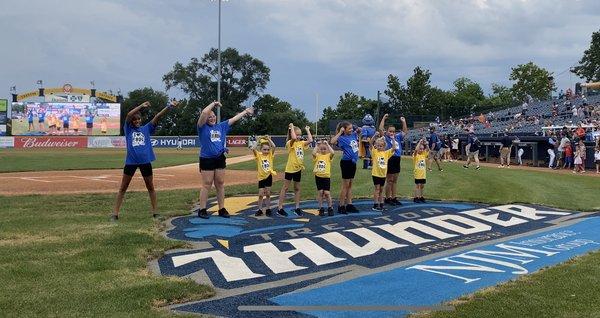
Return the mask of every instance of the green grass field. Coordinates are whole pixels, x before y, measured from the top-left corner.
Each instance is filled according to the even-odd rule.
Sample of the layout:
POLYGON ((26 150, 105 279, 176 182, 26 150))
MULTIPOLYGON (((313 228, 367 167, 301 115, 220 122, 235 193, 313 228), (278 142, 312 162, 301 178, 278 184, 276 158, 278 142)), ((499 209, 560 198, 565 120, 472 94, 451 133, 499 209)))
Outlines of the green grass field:
MULTIPOLYGON (((126 154, 126 149, 79 149, 75 150, 69 149, 10 149, 0 149, 0 172, 46 171, 60 170, 101 169, 119 169, 123 167, 126 154)), ((152 165, 157 168, 161 167, 192 163, 198 163, 198 148, 186 148, 179 150, 172 148, 154 148, 157 160, 152 165)), ((241 149, 231 148, 229 158, 242 154, 249 154, 246 148, 241 149)))
MULTIPOLYGON (((118 225, 109 223, 108 218, 115 194, 0 197, 0 300, 1 316, 11 317, 126 316, 160 317, 176 316, 161 308, 165 304, 209 297, 213 292, 210 288, 197 285, 190 280, 155 276, 146 269, 147 260, 158 256, 166 250, 184 246, 184 243, 167 240, 159 234, 162 225, 152 220, 148 212, 149 204, 146 192, 128 193, 118 225)), ((431 317, 592 317, 600 314, 600 251, 577 259, 455 301, 456 311, 432 313, 431 317)), ((443 173, 430 172, 425 190, 426 198, 497 203, 520 202, 535 203, 569 209, 588 211, 600 210, 598 178, 519 170, 503 170, 485 167, 481 171, 465 170, 458 164, 447 164, 443 173)), ((159 191, 159 209, 165 216, 186 215, 198 195, 197 190, 159 191)), ((411 160, 407 158, 403 160, 399 191, 401 196, 408 197, 413 192, 411 160)), ((369 171, 359 170, 354 189, 355 197, 371 197, 372 188, 369 171)), ((309 167, 302 178, 302 198, 312 199, 316 190, 309 167)), ((253 185, 227 187, 226 195, 254 194, 257 186, 253 185)), ((254 168, 253 162, 230 165, 230 169, 254 168)), ((284 156, 278 155, 275 167, 283 174, 284 156)), ((340 177, 336 161, 333 171, 333 181, 340 177)), ((332 182, 334 198, 338 191, 338 182, 332 182)), ((281 181, 274 183, 273 191, 279 191, 281 181)), ((310 166, 308 155, 305 162, 310 166)))

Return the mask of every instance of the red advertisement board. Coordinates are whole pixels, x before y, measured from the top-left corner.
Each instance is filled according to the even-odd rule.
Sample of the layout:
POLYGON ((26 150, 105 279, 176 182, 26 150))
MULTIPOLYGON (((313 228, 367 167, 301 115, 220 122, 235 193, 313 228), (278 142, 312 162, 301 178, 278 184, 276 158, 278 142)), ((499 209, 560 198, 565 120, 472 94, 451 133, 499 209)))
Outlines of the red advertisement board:
POLYGON ((35 136, 27 137, 16 136, 14 139, 14 147, 17 148, 87 148, 87 137, 39 137, 35 136))
POLYGON ((247 145, 248 136, 227 136, 227 146, 230 147, 246 147, 247 145))

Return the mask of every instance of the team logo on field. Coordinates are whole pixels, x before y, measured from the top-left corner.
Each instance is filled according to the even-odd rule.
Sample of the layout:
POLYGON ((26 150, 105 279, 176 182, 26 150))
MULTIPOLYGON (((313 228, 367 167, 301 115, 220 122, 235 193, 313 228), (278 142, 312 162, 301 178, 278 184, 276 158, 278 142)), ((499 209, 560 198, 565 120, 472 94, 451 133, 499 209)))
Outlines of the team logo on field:
MULTIPOLYGON (((447 279, 451 285, 473 283, 490 273, 528 273, 525 264, 561 253, 559 248, 542 247, 535 245, 535 239, 523 240, 519 243, 501 243, 489 248, 443 257, 433 264, 424 263, 423 259, 434 258, 442 252, 467 248, 471 245, 489 241, 497 242, 534 231, 543 231, 564 221, 582 217, 577 213, 536 206, 516 204, 490 206, 481 204, 450 202, 408 203, 393 207, 382 213, 370 211, 371 200, 358 201, 354 203, 363 213, 319 217, 316 202, 304 202, 301 206, 307 213, 300 217, 254 217, 256 203, 254 197, 229 198, 229 205, 238 207, 230 219, 214 216, 207 220, 191 216, 171 220, 172 228, 166 232, 169 238, 191 242, 192 250, 172 252, 157 261, 161 274, 192 278, 198 282, 214 286, 218 291, 216 298, 178 306, 176 310, 197 312, 219 316, 251 317, 265 313, 239 310, 239 305, 334 305, 339 303, 326 298, 323 290, 354 282, 357 278, 383 289, 389 284, 395 285, 403 283, 393 276, 381 280, 377 273, 398 270, 398 275, 408 275, 403 282, 409 282, 412 276, 430 275, 436 279, 447 279), (308 298, 296 297, 297 293, 307 293, 308 298)), ((348 287, 336 289, 330 296, 344 302, 357 296, 356 304, 375 303, 382 299, 376 290, 362 292, 360 286, 348 287)), ((593 240, 577 238, 578 231, 564 231, 553 236, 557 240, 574 238, 580 241, 572 244, 578 248, 593 248, 593 240)), ((290 312, 289 317, 327 316, 322 313, 299 310, 290 312)), ((422 301, 421 305, 442 303, 438 301, 422 301)), ((423 287, 430 283, 425 281, 410 288, 423 287)), ((402 302, 402 296, 389 301, 402 302)))

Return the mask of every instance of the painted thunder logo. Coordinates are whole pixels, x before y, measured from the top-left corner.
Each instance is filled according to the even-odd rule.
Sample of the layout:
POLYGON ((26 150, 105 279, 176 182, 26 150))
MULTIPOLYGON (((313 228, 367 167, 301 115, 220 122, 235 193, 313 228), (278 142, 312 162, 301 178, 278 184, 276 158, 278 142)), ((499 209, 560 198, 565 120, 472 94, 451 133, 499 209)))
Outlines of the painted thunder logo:
MULTIPOLYGON (((523 240, 518 243, 501 243, 487 249, 475 250, 448 257, 440 257, 440 252, 468 249, 489 242, 509 241, 515 237, 552 229, 565 220, 582 220, 582 214, 536 206, 515 204, 492 206, 471 203, 431 202, 424 204, 405 203, 384 212, 367 212, 329 217, 317 217, 316 202, 305 202, 300 205, 308 213, 301 217, 254 217, 255 199, 251 197, 239 197, 227 204, 240 207, 230 219, 212 217, 206 220, 190 216, 173 219, 167 237, 188 241, 194 246, 191 250, 170 252, 156 262, 161 274, 192 278, 198 282, 215 286, 218 295, 207 300, 180 305, 174 309, 181 311, 197 312, 230 317, 263 317, 264 312, 245 311, 237 306, 380 304, 385 298, 377 289, 393 289, 389 304, 415 305, 436 304, 458 297, 460 293, 448 298, 455 286, 463 285, 472 288, 490 277, 497 278, 500 272, 509 275, 528 273, 527 267, 548 257, 557 257, 561 247, 543 249, 534 242, 554 242, 540 239, 523 240), (446 291, 434 294, 422 289, 447 282, 446 291), (412 281, 417 277, 426 276, 430 281, 412 281), (399 290, 407 294, 402 297, 398 296, 399 290), (424 262, 439 257, 435 262, 424 262), (352 285, 359 281, 363 282, 359 286, 352 285), (429 298, 438 295, 440 299, 429 298)), ((577 238, 583 231, 564 232, 552 235, 556 239, 576 241, 564 244, 582 249, 593 247, 592 240, 577 238)), ((285 317, 326 317, 325 312, 299 310, 287 311, 285 317)), ((354 203, 361 210, 370 210, 371 200, 361 200, 354 203)), ((360 316, 361 312, 344 312, 342 316, 360 316)))

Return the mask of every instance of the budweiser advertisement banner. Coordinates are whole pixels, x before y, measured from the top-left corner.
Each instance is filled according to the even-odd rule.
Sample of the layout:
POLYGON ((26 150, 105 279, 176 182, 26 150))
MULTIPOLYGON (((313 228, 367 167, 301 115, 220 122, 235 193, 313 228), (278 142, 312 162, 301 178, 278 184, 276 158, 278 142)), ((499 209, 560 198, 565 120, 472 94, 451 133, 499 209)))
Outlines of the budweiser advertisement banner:
POLYGON ((87 141, 87 137, 14 137, 14 147, 17 148, 86 148, 88 143, 87 141))

